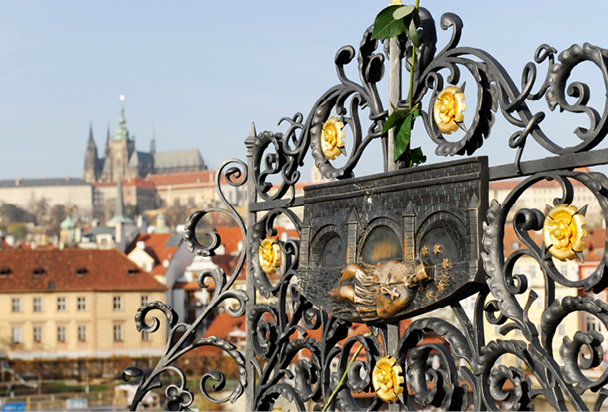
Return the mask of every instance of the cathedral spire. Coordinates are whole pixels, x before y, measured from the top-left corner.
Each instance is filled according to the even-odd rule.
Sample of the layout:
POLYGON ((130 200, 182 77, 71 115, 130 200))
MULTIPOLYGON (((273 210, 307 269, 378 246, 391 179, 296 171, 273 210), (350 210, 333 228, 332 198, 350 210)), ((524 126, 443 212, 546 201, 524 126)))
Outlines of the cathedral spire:
POLYGON ((92 128, 92 120, 90 123, 89 137, 88 142, 93 142, 94 145, 93 131, 92 128))
POLYGON ((129 139, 129 134, 127 128, 124 112, 124 103, 123 103, 125 99, 124 95, 121 95, 120 98, 121 103, 119 120, 118 121, 119 125, 115 135, 114 140, 118 140, 129 139))
POLYGON ((153 157, 156 151, 155 138, 155 134, 154 125, 152 122, 152 129, 150 145, 150 153, 153 157))
POLYGON ((119 170, 118 176, 116 188, 117 188, 115 203, 115 207, 114 216, 106 223, 108 227, 113 227, 117 225, 117 223, 133 223, 133 221, 125 215, 125 210, 123 198, 122 185, 122 174, 119 170))
POLYGON ((87 182, 94 182, 98 179, 99 175, 99 164, 97 148, 94 140, 92 128, 92 122, 90 125, 89 136, 86 149, 84 171, 84 180, 87 182))

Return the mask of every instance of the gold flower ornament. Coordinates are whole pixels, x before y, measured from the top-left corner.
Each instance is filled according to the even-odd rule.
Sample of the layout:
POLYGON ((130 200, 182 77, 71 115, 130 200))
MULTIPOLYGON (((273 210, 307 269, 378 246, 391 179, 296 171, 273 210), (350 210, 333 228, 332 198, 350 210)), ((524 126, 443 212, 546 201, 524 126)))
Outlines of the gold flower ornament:
POLYGON ((260 244, 258 253, 259 257, 259 262, 262 269, 265 273, 270 274, 275 274, 280 266, 281 264, 281 246, 277 243, 275 238, 266 238, 260 244))
POLYGON ((404 382, 403 371, 400 365, 396 364, 397 359, 389 355, 381 357, 377 362, 372 372, 372 383, 377 394, 384 402, 393 403, 398 399, 397 395, 402 393, 404 382))
POLYGON ((321 145, 322 151, 326 158, 333 161, 340 153, 345 153, 344 149, 345 143, 342 139, 344 138, 346 134, 342 129, 344 126, 343 122, 338 121, 338 117, 335 116, 330 118, 324 123, 321 135, 321 145))
POLYGON ((464 112, 466 107, 464 92, 464 85, 460 88, 453 86, 449 86, 442 90, 437 97, 434 104, 434 108, 433 112, 435 121, 440 131, 445 134, 450 134, 458 129, 459 125, 464 119, 464 112))
POLYGON ((573 205, 562 204, 552 208, 545 219, 543 227, 543 234, 545 246, 553 256, 562 261, 575 259, 578 253, 582 252, 585 247, 585 243, 581 239, 587 236, 587 232, 583 227, 585 223, 584 213, 586 208, 579 210, 573 205))

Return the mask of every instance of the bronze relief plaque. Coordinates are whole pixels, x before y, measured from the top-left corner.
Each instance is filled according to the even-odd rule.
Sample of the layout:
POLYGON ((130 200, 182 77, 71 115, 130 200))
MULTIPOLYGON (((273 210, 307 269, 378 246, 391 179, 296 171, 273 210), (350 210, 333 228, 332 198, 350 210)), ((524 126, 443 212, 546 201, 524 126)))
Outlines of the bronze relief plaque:
POLYGON ((446 304, 447 299, 461 299, 478 291, 484 277, 480 256, 482 224, 488 205, 488 174, 487 157, 478 157, 435 165, 424 166, 340 182, 333 182, 305 187, 304 214, 298 275, 298 289, 311 302, 337 317, 350 321, 371 323, 396 320, 420 314, 446 304))

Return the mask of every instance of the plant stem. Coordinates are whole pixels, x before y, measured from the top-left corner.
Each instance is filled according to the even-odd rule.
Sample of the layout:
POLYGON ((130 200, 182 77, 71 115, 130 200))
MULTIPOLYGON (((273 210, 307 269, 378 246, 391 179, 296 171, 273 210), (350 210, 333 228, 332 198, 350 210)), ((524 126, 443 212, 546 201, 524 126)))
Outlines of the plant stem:
MULTIPOLYGON (((344 384, 347 377, 348 372, 352 364, 356 359, 360 353, 364 345, 361 344, 351 359, 339 383, 330 396, 328 400, 324 406, 322 412, 326 411, 329 406, 333 401, 337 394, 344 384)), ((368 337, 372 335, 371 331, 364 336, 368 337)))
MULTIPOLYGON (((414 69, 415 65, 416 49, 416 47, 412 42, 412 62, 410 72, 410 77, 409 98, 409 108, 412 108, 413 92, 414 69)), ((419 7, 419 0, 416 0, 415 7, 416 11, 418 11, 419 7)))

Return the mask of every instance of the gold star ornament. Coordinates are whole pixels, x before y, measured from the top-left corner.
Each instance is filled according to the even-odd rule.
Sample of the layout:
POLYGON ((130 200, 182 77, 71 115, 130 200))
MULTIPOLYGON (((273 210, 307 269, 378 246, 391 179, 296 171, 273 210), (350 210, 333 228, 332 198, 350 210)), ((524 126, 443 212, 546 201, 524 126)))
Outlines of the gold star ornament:
POLYGON ((427 256, 428 254, 428 247, 425 245, 424 245, 421 250, 422 257, 423 256, 427 256))
POLYGON ((375 390, 379 398, 388 403, 393 403, 398 399, 397 395, 403 392, 404 379, 402 367, 397 364, 396 358, 387 355, 382 357, 377 361, 372 373, 372 382, 375 390))
POLYGON ((581 253, 585 248, 585 244, 583 240, 587 235, 587 231, 584 229, 586 206, 579 210, 573 205, 561 204, 550 209, 545 219, 543 227, 543 236, 545 245, 550 253, 555 257, 561 261, 574 260, 577 256, 582 257, 581 253))
POLYGON ((435 244, 433 250, 434 254, 436 255, 442 252, 441 248, 442 246, 438 244, 435 244))
POLYGON ((265 238, 261 243, 259 247, 258 253, 259 257, 259 262, 261 267, 264 272, 271 275, 276 273, 281 264, 281 247, 279 243, 273 238, 265 238))
POLYGON ((448 258, 444 258, 442 263, 442 267, 443 269, 447 269, 450 265, 449 260, 448 258))

